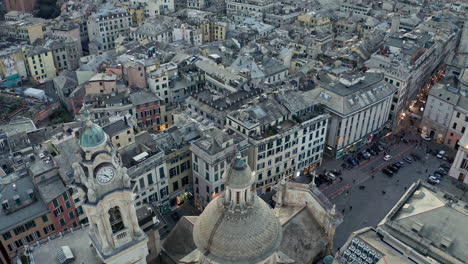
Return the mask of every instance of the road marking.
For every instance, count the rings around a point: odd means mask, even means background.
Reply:
[[[329,195],[328,194],[328,199],[331,200],[342,194],[344,192],[348,190],[353,186],[349,184],[346,184],[345,186]]]

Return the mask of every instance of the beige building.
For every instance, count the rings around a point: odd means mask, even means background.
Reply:
[[[449,172],[449,176],[456,179],[457,181],[468,184],[468,179],[467,174],[468,176],[468,134],[466,131],[458,142],[458,151],[456,155],[455,159]]]
[[[23,48],[23,55],[26,62],[28,75],[37,83],[43,83],[56,77],[56,70],[53,57],[53,54],[51,50],[40,46],[29,46]]]
[[[126,86],[118,82],[119,77],[115,74],[98,73],[92,77],[85,85],[86,95],[92,95],[107,94],[123,92],[127,90]]]
[[[126,120],[119,120],[117,121],[112,123],[104,127],[103,128],[104,132],[108,135],[112,144],[116,149],[120,149],[126,146],[135,142],[135,136],[133,128],[128,124]]]
[[[7,21],[0,24],[0,31],[1,35],[6,37],[28,41],[30,43],[34,42],[36,39],[43,38],[44,36],[43,28],[43,24],[39,21],[33,20],[21,20],[17,21]]]
[[[297,21],[299,25],[306,26],[314,28],[326,28],[331,29],[332,25],[330,18],[330,17],[324,15],[319,13],[313,12],[308,12],[310,13],[305,13],[297,17]]]
[[[215,41],[219,41],[227,39],[226,38],[227,28],[227,24],[222,22],[211,22],[204,24],[201,26],[202,30],[202,39],[203,43]]]

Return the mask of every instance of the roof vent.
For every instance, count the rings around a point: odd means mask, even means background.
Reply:
[[[418,222],[414,222],[416,223],[413,223],[412,228],[413,231],[417,233],[421,232],[422,228],[423,230],[424,224]]]
[[[61,264],[65,264],[72,263],[74,260],[74,256],[69,246],[63,246],[56,250],[56,255],[58,259]]]
[[[413,197],[418,199],[422,199],[424,196],[425,195],[424,192],[420,191],[422,190],[418,190],[414,192]]]
[[[411,204],[405,204],[402,209],[402,211],[407,212],[411,212],[415,209],[414,208]]]
[[[445,250],[449,248],[451,245],[453,241],[451,238],[446,237],[442,237],[440,243],[441,248]]]

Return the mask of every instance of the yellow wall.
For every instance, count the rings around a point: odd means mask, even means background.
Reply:
[[[29,26],[27,29],[29,37],[29,39],[30,43],[31,43],[37,39],[39,38],[43,38],[44,36],[44,34],[42,28],[42,24],[36,24]]]
[[[34,80],[40,83],[42,83],[48,80],[52,80],[56,75],[56,71],[52,51],[48,51],[48,52],[36,55],[34,55],[34,61],[32,56],[26,57],[29,73]],[[41,60],[40,62],[39,57]],[[36,66],[36,68],[33,67]]]

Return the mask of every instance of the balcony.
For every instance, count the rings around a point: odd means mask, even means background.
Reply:
[[[114,242],[116,247],[119,247],[126,244],[131,241],[131,236],[130,236],[128,228],[125,228],[117,232],[112,235],[114,240]]]

